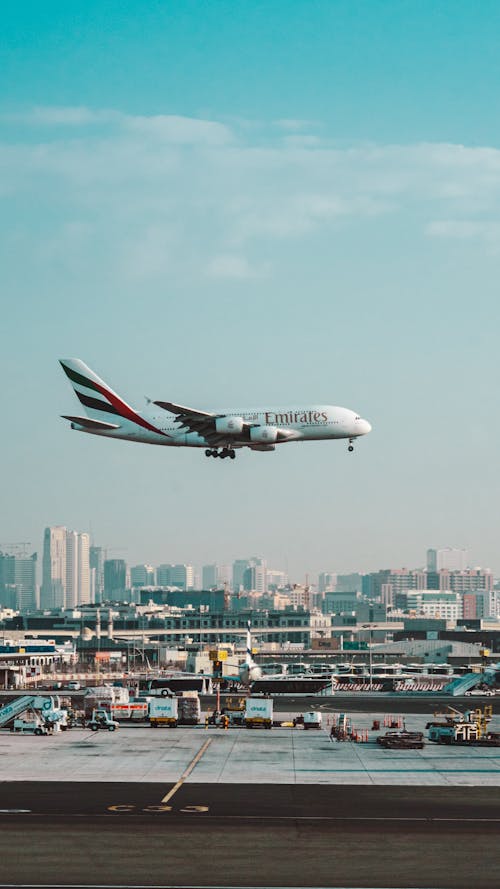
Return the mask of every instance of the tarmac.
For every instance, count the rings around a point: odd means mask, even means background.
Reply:
[[[154,730],[146,725],[122,724],[116,733],[75,729],[44,738],[0,731],[0,887],[16,885],[214,887],[386,887],[390,889],[490,889],[498,884],[500,809],[500,748],[450,747],[427,743],[423,750],[384,750],[375,743],[376,734],[385,733],[384,713],[352,712],[353,726],[370,737],[369,743],[332,742],[328,735],[333,714],[323,710],[324,727],[321,731],[276,727],[271,731],[198,727]],[[394,698],[386,708],[410,730],[424,730],[429,714],[398,714]],[[500,719],[495,716],[489,726],[499,732]],[[371,730],[375,719],[382,723],[379,733]],[[277,718],[286,722],[292,713],[281,712]]]
[[[191,727],[151,729],[148,725],[123,724],[117,732],[100,731],[96,733],[78,728],[46,737],[0,732],[0,781],[145,782],[176,782],[194,760],[198,757],[186,781],[208,784],[313,784],[453,786],[500,786],[500,747],[445,746],[427,742],[423,750],[384,750],[376,744],[375,738],[387,730],[383,725],[384,714],[357,713],[352,722],[362,736],[368,736],[368,743],[332,742],[329,737],[329,721],[333,716],[324,715],[324,728],[319,731],[276,727],[272,731]],[[428,716],[408,714],[401,718],[409,730],[424,731]],[[500,731],[500,718],[495,716],[490,724],[492,730]],[[378,719],[383,727],[378,731],[372,731],[373,719]]]

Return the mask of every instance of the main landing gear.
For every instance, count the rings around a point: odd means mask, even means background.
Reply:
[[[222,448],[221,450],[215,449],[209,449],[205,450],[205,455],[208,457],[219,457],[223,459],[227,457],[234,460],[236,455],[234,449],[230,448]]]
[[[349,439],[348,451],[351,452],[353,452],[354,448],[352,443],[353,441],[353,439]]]

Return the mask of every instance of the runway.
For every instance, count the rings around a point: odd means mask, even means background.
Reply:
[[[82,784],[39,782],[14,783],[0,785],[0,884],[74,885],[153,886],[256,886],[435,887],[439,889],[491,889],[499,861],[497,847],[500,815],[496,788],[413,788],[387,787],[230,785],[182,784],[165,805],[162,801],[176,785],[140,784]]]

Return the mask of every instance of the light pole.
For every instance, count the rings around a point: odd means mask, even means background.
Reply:
[[[363,629],[369,629],[369,688],[370,692],[372,691],[373,681],[373,677],[372,650],[373,628],[371,624],[362,625]]]

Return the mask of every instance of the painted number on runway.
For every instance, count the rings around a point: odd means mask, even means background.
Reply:
[[[112,805],[107,807],[108,811],[118,814],[127,814],[138,811],[143,812],[156,814],[157,813],[166,813],[174,811],[173,807],[165,805],[151,805],[140,808],[133,804],[122,804],[120,805]],[[176,811],[183,813],[194,814],[206,813],[210,810],[208,806],[194,805],[188,805]]]

